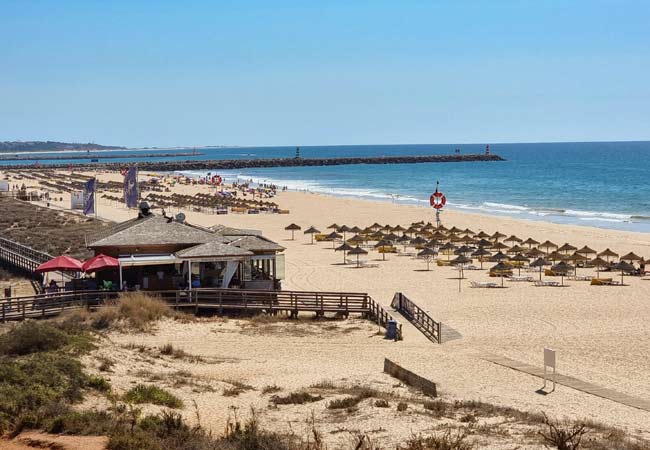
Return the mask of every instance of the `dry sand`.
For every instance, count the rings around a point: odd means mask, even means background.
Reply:
[[[488,281],[485,271],[467,272],[460,294],[456,270],[438,266],[427,272],[423,261],[391,255],[375,269],[356,269],[341,265],[342,255],[331,250],[331,243],[308,245],[309,239],[300,232],[294,242],[283,228],[291,222],[324,230],[331,223],[366,226],[374,222],[405,225],[418,220],[434,220],[430,209],[382,202],[372,202],[305,193],[281,193],[275,199],[290,215],[210,215],[184,210],[190,222],[203,225],[225,224],[229,226],[259,229],[286,247],[287,277],[283,284],[284,289],[365,291],[387,307],[395,292],[402,292],[463,337],[440,345],[431,344],[416,330],[404,322],[404,341],[395,343],[365,336],[347,344],[335,340],[328,345],[303,338],[289,338],[289,347],[283,339],[253,338],[241,333],[216,333],[194,326],[164,328],[152,338],[164,342],[172,340],[190,352],[242,360],[232,374],[259,384],[272,383],[292,387],[307,386],[323,378],[385,380],[380,373],[382,357],[387,356],[439,384],[442,395],[450,398],[475,399],[532,411],[545,411],[552,415],[598,420],[634,433],[650,434],[650,413],[561,386],[552,395],[542,396],[535,392],[542,384],[540,379],[481,360],[481,355],[496,354],[541,367],[543,346],[550,346],[558,351],[558,372],[650,401],[650,281],[626,277],[627,287],[600,287],[570,280],[568,288],[539,288],[527,283],[507,283],[508,289],[470,289],[469,280]],[[510,234],[578,246],[588,245],[600,251],[607,246],[621,254],[631,251],[646,257],[650,256],[650,235],[446,211],[443,215],[444,225]],[[133,217],[134,212],[100,199],[100,215],[118,221]],[[208,192],[207,186],[175,186],[176,193]],[[212,420],[209,406],[201,406],[204,421]],[[100,178],[119,179],[119,174],[100,174]],[[381,255],[371,251],[369,260],[381,260]],[[225,365],[214,365],[218,373]]]

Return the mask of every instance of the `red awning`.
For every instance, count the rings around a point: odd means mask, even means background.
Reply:
[[[82,271],[82,263],[78,260],[74,258],[67,256],[58,256],[49,261],[38,266],[35,271],[38,272],[65,271],[73,272]]]
[[[119,267],[119,261],[115,258],[102,254],[100,254],[84,262],[82,267],[84,272],[89,273],[95,272],[103,270],[115,268]]]

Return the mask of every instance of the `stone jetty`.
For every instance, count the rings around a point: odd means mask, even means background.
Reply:
[[[253,168],[290,167],[350,165],[363,164],[407,164],[430,163],[476,162],[499,161],[505,160],[496,154],[453,154],[449,155],[392,156],[363,157],[317,158],[283,158],[261,159],[220,160],[148,161],[137,161],[138,169],[148,171],[216,170],[246,169]],[[132,164],[124,162],[100,162],[93,163],[72,164],[75,169],[93,169],[118,170]],[[0,163],[0,167],[7,169],[27,169],[34,168],[34,164],[16,165],[4,165]],[[55,164],[42,164],[41,167],[67,169],[71,164],[53,163]]]

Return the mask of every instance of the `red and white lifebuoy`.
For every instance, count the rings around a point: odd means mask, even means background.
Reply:
[[[430,197],[430,205],[435,209],[441,209],[445,206],[446,202],[446,198],[444,194],[437,190]]]
[[[212,183],[217,186],[222,184],[223,181],[221,176],[216,175],[212,177]]]

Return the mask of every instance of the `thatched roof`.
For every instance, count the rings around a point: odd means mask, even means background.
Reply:
[[[243,236],[245,237],[240,237],[229,242],[229,245],[239,247],[239,248],[254,252],[259,251],[271,251],[280,252],[284,250],[285,248],[274,242],[266,238],[259,236]]]
[[[218,257],[231,257],[252,256],[253,252],[235,246],[216,241],[212,241],[207,243],[188,248],[175,253],[180,258]]]
[[[88,247],[133,246],[160,245],[171,245],[176,244],[181,245],[202,244],[214,240],[214,235],[206,230],[160,216],[151,215],[149,216],[135,219],[119,224],[110,230],[97,240],[88,243]]]
[[[209,228],[216,234],[224,236],[262,236],[263,232],[259,230],[234,228],[218,224]]]

